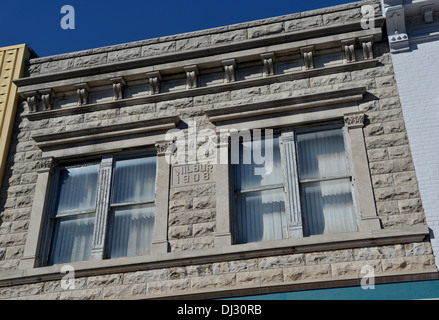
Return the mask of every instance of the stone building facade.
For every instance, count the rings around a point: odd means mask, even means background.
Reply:
[[[30,60],[26,78],[15,80],[21,99],[0,198],[0,299],[136,299],[159,298],[218,298],[325,288],[360,286],[365,276],[374,276],[375,283],[437,279],[438,275],[403,116],[380,2],[365,1],[219,28]],[[274,140],[275,153],[270,171],[280,173],[272,183],[267,173],[257,181],[242,174],[247,169],[231,163],[235,152],[244,152],[247,132],[256,146]],[[317,162],[319,175],[306,179],[306,164]],[[320,198],[307,202],[311,186],[320,193]],[[315,139],[318,151],[312,151],[307,139]],[[258,213],[263,221],[248,230]],[[318,220],[312,205],[321,204]],[[372,8],[375,15],[365,17],[365,8]],[[315,158],[306,161],[299,157],[307,153]],[[242,180],[254,185],[252,189],[243,187]],[[321,141],[329,147],[326,158]],[[255,136],[260,128],[266,138]],[[325,169],[339,173],[325,176]],[[339,192],[348,197],[343,200],[337,199]],[[316,140],[331,135],[333,140]],[[269,140],[270,128],[275,138]],[[235,133],[241,134],[241,144]]]

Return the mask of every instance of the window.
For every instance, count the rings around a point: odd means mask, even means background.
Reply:
[[[234,243],[242,243],[281,239],[299,236],[307,236],[357,231],[357,213],[354,204],[352,177],[348,155],[345,146],[345,129],[339,126],[318,129],[286,130],[273,137],[273,160],[271,173],[264,175],[256,175],[254,169],[267,164],[256,164],[254,160],[246,161],[246,157],[257,147],[259,154],[266,154],[269,143],[257,143],[250,141],[240,141],[239,150],[239,163],[233,165],[234,207],[231,224]]]
[[[46,259],[48,265],[79,261],[90,260],[94,250],[102,249],[100,254],[101,258],[109,258],[150,254],[154,226],[155,204],[156,156],[126,157],[122,158],[110,156],[102,159],[99,163],[85,163],[80,165],[59,167],[55,176],[55,183],[52,189],[56,199],[53,208],[49,207],[50,215],[48,237],[50,244]],[[99,248],[99,238],[103,238],[103,248]]]
[[[242,243],[280,239],[286,237],[287,233],[287,223],[285,207],[285,198],[279,146],[279,137],[273,138],[273,164],[271,173],[266,175],[255,175],[255,168],[260,167],[253,161],[246,161],[244,156],[254,154],[254,152],[260,152],[257,154],[265,154],[265,143],[254,143],[250,141],[241,142],[239,150],[239,162],[235,167],[235,201],[236,215],[235,224],[231,224],[237,226],[235,230],[235,242]]]
[[[156,159],[152,157],[129,159],[123,159],[116,161],[114,171],[113,193],[112,193],[110,226],[108,244],[108,258],[116,257],[140,255],[150,253],[154,223],[154,209],[156,166]]]
[[[330,130],[304,133],[296,133],[300,196],[303,216],[303,231],[305,236],[321,234],[356,231],[357,227],[356,215],[353,203],[351,177],[348,160],[346,154],[342,128]]]
[[[55,264],[75,261],[88,260],[90,256],[95,217],[96,197],[96,193],[98,184],[99,164],[94,164],[75,167],[66,167],[59,170],[58,189],[53,219],[53,233],[49,264]]]

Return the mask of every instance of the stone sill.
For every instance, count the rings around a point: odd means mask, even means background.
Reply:
[[[68,263],[75,269],[75,277],[83,277],[164,268],[229,261],[290,254],[357,248],[417,242],[423,242],[429,235],[429,230],[427,226],[421,225],[394,230],[384,229],[365,232],[357,232],[329,235],[314,236],[297,239],[287,239],[210,248],[190,251],[162,253],[158,253],[145,256],[127,257],[96,261],[87,261]],[[60,280],[64,275],[61,271],[62,264],[52,266],[5,272],[0,274],[0,287],[34,283],[44,281]]]

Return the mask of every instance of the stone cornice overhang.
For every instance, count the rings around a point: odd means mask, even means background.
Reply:
[[[95,81],[103,80],[107,78],[100,75],[112,74],[110,76],[121,76],[157,70],[162,65],[167,65],[175,69],[189,64],[197,64],[197,58],[199,63],[209,65],[213,59],[218,62],[222,59],[227,59],[227,54],[234,54],[239,51],[248,51],[247,55],[276,51],[273,46],[292,43],[289,49],[297,49],[302,46],[314,45],[315,50],[322,50],[340,45],[341,40],[370,35],[374,35],[374,41],[381,41],[382,35],[381,31],[385,21],[384,17],[376,17],[374,21],[375,29],[363,30],[360,21],[356,22],[314,28],[302,31],[288,32],[266,37],[240,41],[231,44],[211,46],[206,48],[147,57],[120,62],[50,73],[14,80],[19,93],[62,85],[58,81],[65,83],[67,79],[78,79],[74,82],[83,82],[89,78]],[[258,48],[264,48],[261,52],[251,51]],[[285,46],[284,50],[288,50]],[[154,67],[149,69],[146,67]]]
[[[376,59],[369,59],[371,60],[359,61],[351,63],[299,71],[267,77],[263,77],[259,78],[220,84],[204,87],[200,87],[187,90],[163,93],[119,100],[88,104],[83,106],[77,106],[30,113],[23,113],[22,116],[27,118],[32,121],[69,115],[86,113],[91,112],[119,107],[123,107],[178,99],[182,98],[198,96],[232,90],[242,89],[279,82],[299,79],[330,74],[339,72],[343,72],[357,70],[374,67],[380,62]]]
[[[188,251],[172,252],[165,254],[141,256],[94,261],[75,262],[70,264],[74,269],[76,278],[127,272],[131,272],[174,267],[181,267],[196,264],[214,263],[281,255],[370,247],[420,242],[424,241],[429,235],[429,231],[426,225],[419,225],[401,229],[377,230],[365,232],[357,232],[307,237],[299,239],[288,239],[245,244]],[[62,265],[56,265],[45,267],[12,271],[0,273],[0,287],[5,287],[24,284],[29,284],[47,281],[60,280],[65,274],[61,272]],[[423,272],[416,272],[412,274],[438,274],[434,267]],[[289,284],[300,284],[306,287],[309,281],[295,281]],[[226,288],[218,291],[227,293],[236,288]],[[336,278],[333,282],[343,282],[344,278]],[[410,275],[410,271],[398,274],[404,276]],[[188,292],[188,294],[199,294],[202,292]],[[209,289],[209,295],[213,293]],[[359,280],[355,278],[349,280]]]

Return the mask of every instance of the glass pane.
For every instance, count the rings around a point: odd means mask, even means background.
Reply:
[[[115,209],[112,214],[111,226],[109,232],[110,239],[109,240],[108,257],[111,258],[117,257],[141,255],[150,253],[153,238],[154,220],[154,213],[155,211],[154,206],[143,205],[145,206],[139,206]]]
[[[259,192],[253,192],[237,195],[237,215],[236,219],[237,229],[235,242],[240,243],[254,242],[268,240],[283,239],[287,234],[287,226],[285,210],[285,198],[283,188]]]
[[[156,157],[147,157],[131,159],[118,160],[116,161],[114,177],[113,203],[128,203],[153,200],[155,196],[156,161]]]
[[[55,224],[51,250],[49,264],[58,264],[79,261],[89,260],[90,256],[95,219],[94,215],[86,216],[60,219],[56,219]]]
[[[357,231],[356,216],[353,203],[351,188],[351,183],[349,179],[338,180],[310,183],[301,184],[301,197],[303,216],[304,231],[306,236],[312,235],[333,233]]]
[[[299,134],[297,135],[298,153],[300,179],[316,179],[341,176],[348,174],[347,166],[346,162],[344,142],[342,128],[339,129]]]
[[[91,165],[73,168],[65,168],[60,171],[58,190],[58,197],[56,207],[56,214],[59,215],[76,211],[85,211],[95,209],[97,184],[98,183],[99,165],[95,165]]]
[[[262,142],[246,142],[240,143],[240,147],[239,164],[235,165],[235,182],[236,190],[242,190],[278,184],[282,184],[283,182],[280,151],[279,144],[279,137],[274,137],[272,140],[273,149],[266,150],[266,144],[264,139]],[[272,161],[272,169],[270,173],[265,175],[261,175],[255,174],[255,169],[258,168],[262,169],[265,166],[267,170],[268,163],[256,164],[254,160],[254,153],[263,157],[265,157],[266,161]],[[246,157],[251,158],[251,163],[246,164],[245,161]],[[268,155],[272,153],[272,157]]]

